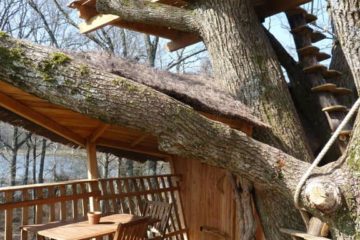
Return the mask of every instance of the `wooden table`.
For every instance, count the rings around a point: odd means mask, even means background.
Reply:
[[[38,224],[22,226],[22,231],[28,231],[36,234],[40,236],[58,240],[82,240],[94,238],[104,236],[115,233],[117,229],[118,223],[125,223],[142,218],[142,217],[129,214],[115,214],[111,215],[102,217],[99,224],[90,225],[87,220],[78,222],[72,221],[52,222],[45,224]]]

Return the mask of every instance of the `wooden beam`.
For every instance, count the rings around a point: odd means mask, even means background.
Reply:
[[[140,143],[144,140],[149,136],[151,135],[149,134],[145,134],[141,136],[133,142],[132,142],[130,146],[133,147],[134,147]]]
[[[135,148],[118,141],[100,138],[100,139],[97,140],[97,145],[100,146],[112,148],[126,151],[143,154],[160,158],[165,158],[169,156],[168,154],[159,152],[159,151],[142,148],[141,149]]]
[[[91,142],[88,140],[86,144],[87,156],[87,165],[88,179],[99,179],[98,172],[97,158],[96,151],[96,144]],[[100,209],[100,207],[99,203],[95,198],[91,197],[89,199],[90,207],[90,211],[96,211]],[[95,184],[94,184],[92,185],[91,186],[91,191],[96,191],[99,190],[94,188]],[[96,187],[98,188],[97,184],[96,182]]]
[[[100,14],[91,18],[87,21],[83,22],[79,24],[80,33],[84,33],[83,34],[91,32],[96,30],[100,28],[110,24],[116,21],[120,20],[120,17],[116,15],[106,14]]]
[[[288,234],[295,237],[299,237],[304,239],[307,240],[331,240],[328,238],[323,237],[315,236],[299,231],[290,229],[280,228],[280,231],[286,234]]]
[[[171,52],[181,49],[194,44],[201,42],[202,40],[200,37],[194,34],[192,34],[188,33],[190,34],[185,34],[179,38],[167,43],[167,50]]]
[[[86,144],[87,156],[87,165],[88,179],[97,179],[99,178],[98,173],[97,159],[96,150],[96,144],[89,141],[88,140]]]
[[[26,119],[52,132],[57,134],[62,137],[83,147],[85,146],[85,139],[63,126],[59,124],[53,120],[39,113],[18,101],[5,94],[0,92],[0,106]]]
[[[101,123],[99,127],[90,135],[89,140],[91,143],[95,143],[98,138],[102,136],[101,135],[110,127],[110,125]]]

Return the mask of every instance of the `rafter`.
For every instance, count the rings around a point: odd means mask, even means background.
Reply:
[[[39,113],[18,101],[12,98],[5,94],[0,92],[0,106],[10,111],[11,111],[24,118],[59,135],[70,141],[75,143],[83,147],[85,146],[85,139],[84,139],[70,130],[60,125],[51,119]]]
[[[93,132],[92,133],[88,139],[90,143],[92,143],[96,142],[97,139],[102,136],[102,134],[111,126],[107,124],[100,123],[99,127]]]

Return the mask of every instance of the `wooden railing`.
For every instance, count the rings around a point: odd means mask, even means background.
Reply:
[[[186,234],[186,227],[183,218],[180,198],[179,195],[179,176],[173,175],[162,175],[156,176],[117,178],[93,180],[81,180],[47,184],[42,184],[0,188],[0,236],[2,232],[5,240],[16,239],[32,239],[25,233],[20,233],[20,226],[35,223],[45,223],[53,221],[59,221],[71,219],[81,219],[85,217],[90,208],[92,197],[95,201],[95,207],[100,206],[103,213],[129,213],[140,215],[143,209],[144,201],[151,200],[164,201],[174,203],[174,207],[170,217],[167,238],[170,239],[182,240],[187,239]]]

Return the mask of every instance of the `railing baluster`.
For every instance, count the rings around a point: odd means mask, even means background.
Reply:
[[[75,199],[72,202],[72,213],[73,219],[77,220],[78,218],[78,201],[79,200]],[[75,183],[74,182],[71,186],[72,195],[75,196],[78,194],[77,191],[77,184]]]
[[[13,209],[11,208],[5,210],[5,228],[4,239],[7,240],[12,240],[12,230],[13,213]],[[12,191],[8,191],[6,192],[5,193],[5,202],[8,203],[12,201],[13,201],[13,196],[14,192]]]
[[[124,203],[123,199],[121,195],[123,191],[122,190],[122,181],[119,177],[119,179],[116,179],[118,192],[118,200],[120,207],[121,214],[122,213],[124,213],[125,207],[124,208]]]
[[[49,220],[50,222],[55,221],[56,218],[55,213],[55,202],[50,202],[49,205]],[[53,186],[49,186],[51,187],[48,187],[48,196],[49,198],[53,198],[55,195],[55,188]]]
[[[43,213],[43,205],[41,204],[37,204],[35,210],[36,208],[36,212],[35,213],[36,215],[35,219],[35,223],[38,224],[42,223]],[[43,197],[43,188],[37,188],[35,191],[35,198],[38,199],[42,199]]]
[[[113,211],[116,213],[120,212],[119,211],[118,207],[116,203],[115,193],[115,189],[114,187],[115,181],[113,180],[108,180],[109,186],[110,194],[113,195],[111,199],[112,207]]]
[[[28,224],[29,212],[29,208],[25,206],[22,209],[22,214],[21,212],[22,218],[21,223],[22,225],[26,225]],[[22,201],[26,201],[29,200],[29,195],[28,190],[24,189],[23,191],[22,189]],[[21,238],[22,240],[26,240],[28,239],[28,235],[27,232],[23,231],[21,231]]]
[[[87,216],[86,215],[89,211],[89,199],[87,198],[83,198],[81,202],[82,206],[82,212],[83,216]],[[87,187],[86,183],[80,183],[81,191],[83,193],[87,193]]]
[[[60,220],[65,221],[67,217],[66,206],[66,201],[61,201],[60,204]],[[60,195],[61,196],[65,196],[66,194],[66,190],[64,185],[63,185],[59,187]]]

